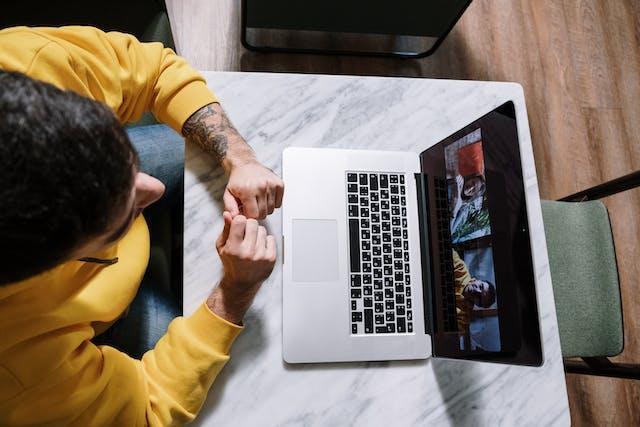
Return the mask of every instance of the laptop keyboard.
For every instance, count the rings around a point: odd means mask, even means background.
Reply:
[[[442,299],[441,309],[442,311],[443,327],[446,332],[456,332],[457,330],[455,291],[455,284],[453,272],[453,265],[449,218],[449,213],[447,187],[446,180],[442,178],[434,177],[435,203],[437,222],[437,236],[439,247],[440,257],[440,274],[441,278],[440,283]]]
[[[413,333],[412,291],[410,277],[405,175],[397,173],[377,173],[354,171],[348,171],[346,175],[347,181],[347,204],[350,251],[350,299],[351,335]]]

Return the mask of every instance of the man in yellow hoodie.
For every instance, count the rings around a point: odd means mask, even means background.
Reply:
[[[217,374],[229,358],[229,349],[242,327],[242,318],[263,281],[272,271],[276,255],[275,239],[257,222],[281,205],[284,187],[280,179],[256,160],[256,155],[233,127],[202,78],[184,60],[158,43],[140,43],[132,36],[85,27],[45,28],[17,27],[0,32],[0,425],[180,425],[195,418]],[[212,154],[230,176],[223,196],[225,227],[215,244],[224,267],[224,277],[193,315],[172,320],[164,336],[138,360],[108,345],[95,345],[95,338],[122,316],[135,298],[149,260],[149,232],[141,211],[162,197],[166,185],[143,171],[146,159],[138,153],[122,124],[138,120],[146,110],[169,127],[147,138],[147,150],[157,134],[160,148],[175,130]]]

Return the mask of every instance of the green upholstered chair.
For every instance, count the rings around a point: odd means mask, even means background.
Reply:
[[[542,208],[562,351],[567,372],[640,379],[640,365],[613,363],[607,358],[620,354],[624,348],[623,316],[614,243],[608,212],[604,204],[597,199],[640,186],[640,172],[637,172],[567,197],[559,201],[542,201]],[[568,360],[581,357],[582,361]]]

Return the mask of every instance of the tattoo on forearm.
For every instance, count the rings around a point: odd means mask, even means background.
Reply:
[[[197,143],[206,151],[215,156],[220,163],[226,158],[229,143],[229,139],[240,138],[241,136],[231,123],[218,103],[207,105],[194,113],[185,123],[182,130],[184,136],[188,139]]]

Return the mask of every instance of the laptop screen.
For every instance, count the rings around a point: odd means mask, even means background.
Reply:
[[[431,321],[434,356],[480,360],[529,365],[540,365],[542,360],[537,306],[522,173],[514,107],[509,101],[421,154],[424,215],[423,233],[428,251],[426,282],[432,308]]]

